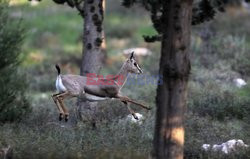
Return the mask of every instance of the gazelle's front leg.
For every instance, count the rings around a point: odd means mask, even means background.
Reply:
[[[117,98],[121,100],[123,102],[124,101],[132,103],[141,107],[147,110],[148,110],[152,109],[148,107],[143,104],[140,103],[129,98],[129,97],[118,94],[116,97]]]
[[[51,96],[59,111],[59,120],[61,121],[64,115],[64,112],[60,105],[60,104],[56,96],[62,93],[56,93],[58,94],[54,94]]]
[[[131,113],[133,117],[137,120],[139,120],[139,119],[136,115],[134,110],[130,107],[129,103],[125,101],[122,101],[127,107],[130,113],[130,115]]]

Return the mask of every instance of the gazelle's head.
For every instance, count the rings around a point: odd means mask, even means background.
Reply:
[[[130,56],[125,63],[125,65],[126,69],[130,72],[128,73],[134,73],[139,74],[143,73],[142,69],[140,67],[137,63],[134,57],[134,52],[132,52]]]

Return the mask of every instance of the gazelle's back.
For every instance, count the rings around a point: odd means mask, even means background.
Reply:
[[[82,92],[84,87],[86,84],[87,77],[78,75],[61,75],[62,82],[65,87],[69,93],[73,95],[77,95],[81,93]]]

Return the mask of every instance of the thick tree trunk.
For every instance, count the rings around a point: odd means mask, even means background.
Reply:
[[[88,73],[97,73],[99,72],[103,62],[104,58],[101,47],[103,39],[103,4],[103,0],[88,0],[84,1],[84,22],[83,43],[83,53],[81,69],[80,73],[81,75],[85,75]]]
[[[103,29],[103,21],[104,15],[103,4],[103,0],[85,0],[84,3],[84,22],[83,43],[83,50],[82,63],[81,67],[80,72],[81,75],[85,75],[88,73],[94,73],[98,74],[103,64],[105,57],[104,51],[102,47],[103,43],[104,36]],[[94,122],[95,116],[95,112],[97,103],[93,103],[81,102],[79,98],[77,106],[79,117],[81,120]]]
[[[191,26],[192,0],[170,0],[164,1],[163,12],[163,19],[164,31],[163,35],[159,74],[163,75],[163,84],[158,86],[157,91],[156,103],[157,107],[156,122],[155,128],[153,157],[157,158],[172,159],[179,159],[183,158],[184,140],[184,125],[183,127],[184,113],[186,108],[187,90],[187,86],[190,70],[189,49]]]

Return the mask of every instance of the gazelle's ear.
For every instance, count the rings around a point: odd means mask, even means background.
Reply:
[[[130,59],[131,61],[133,59],[134,55],[134,50],[131,54]]]

